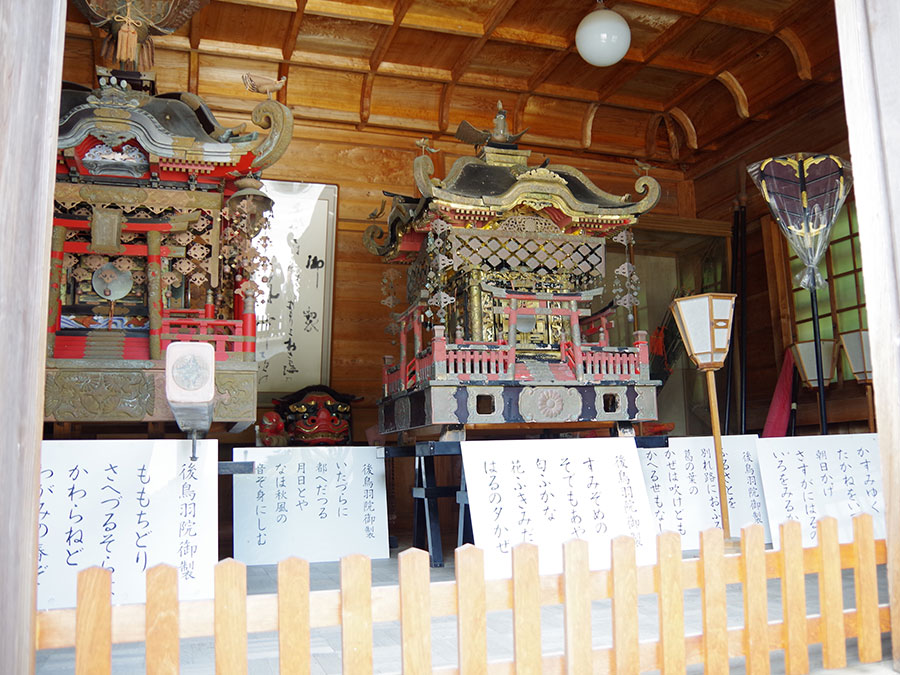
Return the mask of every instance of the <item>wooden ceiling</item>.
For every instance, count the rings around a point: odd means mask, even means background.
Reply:
[[[278,97],[292,108],[297,119],[367,128],[397,129],[438,138],[452,134],[462,119],[488,129],[499,99],[509,111],[510,129],[531,128],[522,142],[532,147],[647,160],[691,170],[735,135],[752,133],[752,126],[808,102],[812,106],[822,90],[834,91],[840,72],[833,3],[829,0],[606,0],[630,24],[632,45],[622,62],[604,69],[588,65],[573,49],[578,21],[597,5],[592,0],[214,0],[174,34],[155,38],[159,90],[197,92],[217,111],[247,111],[261,98],[245,90],[240,80],[243,72],[288,79]],[[67,51],[81,53],[82,59],[68,58],[64,78],[91,84],[93,62],[99,62],[100,36],[71,5],[67,25]]]

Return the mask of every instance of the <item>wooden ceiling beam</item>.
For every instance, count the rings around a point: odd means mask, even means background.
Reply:
[[[220,2],[251,7],[256,7],[268,9],[272,9],[286,11],[294,11],[295,7],[295,0],[217,0]]]
[[[483,23],[481,36],[471,41],[457,60],[451,71],[451,81],[457,82],[490,38],[496,28],[505,17],[517,0],[500,0],[494,6],[490,13]]]
[[[190,50],[197,50],[201,41],[206,18],[208,14],[208,5],[192,16],[190,20],[189,37]]]
[[[296,10],[291,19],[284,41],[282,51],[282,56],[285,61],[290,61],[295,48],[303,19],[307,0],[296,0]]]
[[[400,0],[394,8],[393,17],[393,23],[382,31],[382,33],[370,57],[369,65],[372,72],[376,72],[383,60],[397,32],[404,17],[414,0]]]
[[[720,151],[708,153],[691,167],[686,178],[693,180],[702,178],[728,164],[732,164],[755,147],[763,145],[773,138],[785,133],[786,129],[795,128],[801,129],[830,108],[843,105],[843,90],[841,81],[816,86],[797,94],[782,103],[768,121],[745,125],[740,129],[729,134],[728,141]],[[713,138],[711,143],[719,139]]]
[[[724,64],[714,76],[703,77],[683,90],[666,105],[668,109],[679,106],[714,79],[718,80],[721,74],[733,68],[744,60],[763,44],[772,37],[768,34],[761,34],[746,43],[742,49],[732,57],[728,63]],[[789,23],[809,9],[798,4],[782,13],[773,27],[773,31],[780,31]],[[734,92],[729,88],[730,93],[734,96]],[[736,101],[739,110],[741,105]],[[749,116],[749,100],[747,106]],[[722,83],[728,88],[727,82]]]
[[[354,21],[360,21],[388,25],[394,22],[394,10],[390,7],[379,7],[351,4],[338,0],[309,0],[306,7],[306,13],[314,15]]]

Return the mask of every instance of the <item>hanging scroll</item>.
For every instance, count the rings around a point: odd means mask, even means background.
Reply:
[[[337,196],[337,186],[265,180],[265,192],[274,200],[273,214],[266,229],[256,238],[255,243],[261,254],[269,259],[271,268],[253,278],[263,292],[256,300],[258,383],[260,392],[290,393],[305,386],[329,382],[332,290]]]
[[[540,543],[540,570],[542,574],[556,574],[562,572],[562,544],[575,537],[589,542],[591,569],[607,568],[610,563],[610,541],[618,535],[630,535],[636,540],[638,564],[650,564],[655,560],[658,525],[650,510],[634,439],[627,438],[587,438],[558,440],[505,440],[465,442],[461,444],[475,544],[484,550],[486,577],[491,578],[509,577],[511,573],[511,548],[521,542]]]
[[[254,475],[235,475],[234,480],[234,557],[247,564],[274,564],[290,556],[297,556],[312,562],[335,561],[346,555],[358,553],[374,558],[385,558],[389,556],[384,461],[376,456],[377,447],[328,446],[330,447],[235,448],[234,461],[254,461]]]
[[[161,562],[177,567],[180,600],[213,598],[213,569],[217,559],[217,441],[198,441],[198,461],[191,462],[191,441],[180,440],[43,441],[42,447],[41,481],[38,529],[38,610],[76,606],[76,574],[93,565],[111,570],[113,604],[141,603],[145,601],[145,571]]]

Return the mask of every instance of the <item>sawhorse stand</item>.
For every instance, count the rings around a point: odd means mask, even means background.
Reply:
[[[415,459],[415,481],[412,494],[414,500],[413,527],[413,546],[429,551],[432,567],[443,567],[444,563],[439,516],[439,499],[454,497],[459,505],[460,515],[458,541],[460,545],[465,541],[472,542],[471,520],[468,511],[468,502],[463,475],[459,485],[436,485],[435,458],[439,456],[461,456],[461,450],[459,441],[428,441],[404,446],[385,447],[385,458],[411,457]]]

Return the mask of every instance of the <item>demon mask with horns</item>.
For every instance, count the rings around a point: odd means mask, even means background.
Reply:
[[[283,422],[283,433],[287,433],[287,445],[348,445],[351,440],[351,403],[360,399],[351,395],[339,393],[324,385],[313,385],[300,390],[280,399],[272,399],[275,406],[275,413],[265,413],[271,416],[276,414]],[[267,439],[263,428],[263,444],[268,445],[275,445],[274,439]],[[276,422],[273,417],[268,425],[275,429],[279,426]]]

